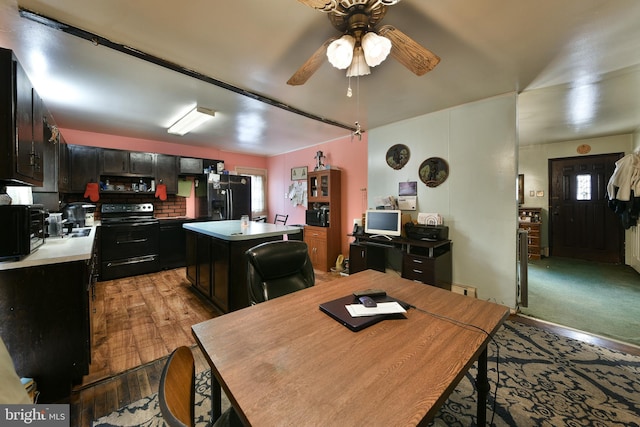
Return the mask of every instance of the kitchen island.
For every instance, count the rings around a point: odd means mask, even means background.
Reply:
[[[31,254],[19,260],[0,262],[0,336],[6,345],[19,376],[34,378],[40,393],[39,403],[52,403],[68,398],[73,384],[78,384],[88,372],[91,353],[91,310],[94,281],[96,227],[77,229],[70,236],[46,238],[44,244]]]
[[[302,229],[298,227],[272,224],[250,221],[245,228],[238,219],[229,221],[216,221],[189,223],[183,225],[186,231],[187,271],[187,277],[194,288],[212,302],[223,314],[249,306],[249,300],[246,280],[247,264],[245,252],[254,246],[269,241],[282,240],[286,234],[289,238],[299,238]]]

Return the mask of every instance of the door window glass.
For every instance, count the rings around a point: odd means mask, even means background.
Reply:
[[[591,174],[582,174],[576,176],[577,181],[576,190],[577,188],[576,200],[591,200]]]

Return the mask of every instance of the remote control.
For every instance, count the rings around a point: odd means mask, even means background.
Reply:
[[[359,297],[359,301],[366,307],[375,307],[378,305],[377,304],[371,297],[367,296],[361,296],[363,297]]]

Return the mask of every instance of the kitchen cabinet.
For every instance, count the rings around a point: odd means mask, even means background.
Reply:
[[[161,154],[156,154],[155,165],[155,174],[156,184],[162,183],[166,185],[167,193],[170,194],[176,194],[178,187],[178,165],[176,156]]]
[[[98,148],[94,147],[75,145],[68,145],[68,170],[69,192],[85,192],[87,182],[99,182],[98,165]]]
[[[43,181],[41,186],[35,186],[31,189],[34,193],[45,192],[58,192],[59,184],[58,180],[59,172],[59,136],[54,136],[52,130],[55,129],[55,123],[50,113],[44,111],[43,132],[44,132],[43,139]]]
[[[195,158],[179,157],[179,174],[194,174],[199,175],[203,174],[203,160],[199,158]]]
[[[138,176],[149,177],[153,176],[154,155],[152,153],[134,152],[110,149],[100,149],[99,158],[99,169],[100,175],[131,176]]]
[[[195,289],[209,299],[211,299],[211,259],[210,238],[201,234],[187,231],[185,237],[186,245],[187,278]]]
[[[229,286],[232,279],[229,274],[231,265],[230,260],[232,249],[228,242],[222,240],[210,238],[211,250],[210,254],[211,258],[211,298],[213,302],[225,312],[229,312],[230,303]],[[244,251],[240,253],[234,251],[238,257],[245,258]],[[254,246],[252,243],[247,249]],[[246,272],[246,268],[243,270]]]
[[[282,240],[282,234],[287,234],[279,230],[279,234],[269,233],[253,236],[249,239],[243,240],[230,240],[211,236],[207,234],[186,229],[187,277],[193,288],[213,303],[217,309],[224,313],[241,309],[249,306],[249,299],[247,285],[247,274],[248,262],[245,252],[254,246],[269,241]],[[185,224],[197,229],[202,228],[206,229],[212,222]],[[225,221],[218,221],[219,225],[224,228]]]
[[[58,191],[62,193],[70,192],[69,157],[69,149],[67,144],[61,134],[57,145],[57,158],[58,162],[57,175]]]
[[[182,226],[186,222],[192,221],[191,220],[181,219],[159,219],[160,232],[159,247],[159,262],[161,269],[172,269],[186,266],[186,232]]]
[[[320,227],[307,224],[304,235],[304,240],[309,247],[310,257],[315,268],[324,271],[328,271],[335,266],[336,261],[341,252],[341,215],[340,211],[341,201],[341,177],[340,170],[333,169],[308,172],[308,202],[312,209],[319,209],[323,207],[328,207],[329,213],[329,223],[327,227]]]
[[[308,247],[310,259],[314,267],[320,270],[327,271],[329,270],[327,254],[327,228],[311,226],[308,225],[305,227],[304,240]]]
[[[43,106],[41,98],[32,86],[24,70],[11,50],[0,49],[0,152],[7,154],[0,157],[0,180],[9,185],[22,185],[26,184],[39,186],[43,185],[43,152],[44,148],[43,119]]]
[[[91,271],[92,261],[75,261],[0,271],[0,334],[12,357],[17,373],[22,377],[33,377],[36,381],[40,392],[39,403],[53,403],[69,397],[72,384],[78,384],[87,373],[90,361],[90,323]]]

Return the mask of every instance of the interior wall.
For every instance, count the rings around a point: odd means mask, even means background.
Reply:
[[[516,94],[511,93],[372,129],[369,133],[368,205],[373,207],[377,196],[398,195],[398,183],[405,181],[418,181],[417,211],[408,211],[415,219],[418,212],[436,212],[442,215],[452,241],[453,279],[454,284],[477,287],[478,297],[515,307],[516,299],[516,252],[517,208],[515,196],[515,186],[517,173]],[[418,173],[421,163],[429,157],[443,157],[449,164],[449,178],[438,187],[430,188],[421,182]],[[410,160],[401,170],[394,170],[387,165],[385,155],[387,150],[396,143],[403,143],[411,149]]]
[[[268,158],[268,191],[269,221],[277,213],[284,213],[289,215],[287,224],[304,224],[306,206],[300,205],[294,206],[288,196],[290,186],[294,183],[291,179],[291,168],[307,166],[308,171],[313,171],[316,164],[315,157],[318,151],[322,151],[325,158],[322,163],[341,170],[341,221],[342,253],[347,259],[349,251],[349,244],[351,239],[346,235],[352,232],[354,218],[360,218],[366,208],[368,132],[364,132],[362,139],[353,138],[349,136],[288,153]]]
[[[548,231],[549,222],[548,211],[549,202],[548,195],[549,190],[548,159],[585,156],[620,152],[627,153],[633,151],[633,135],[618,135],[612,136],[568,141],[546,144],[538,144],[519,147],[519,173],[524,174],[525,186],[525,196],[523,206],[543,208],[543,220],[541,232],[541,248],[549,248]],[[589,145],[591,149],[587,154],[579,154],[576,149],[583,144]],[[626,234],[625,239],[629,241],[630,236]],[[630,260],[630,255],[625,255],[626,259]]]

